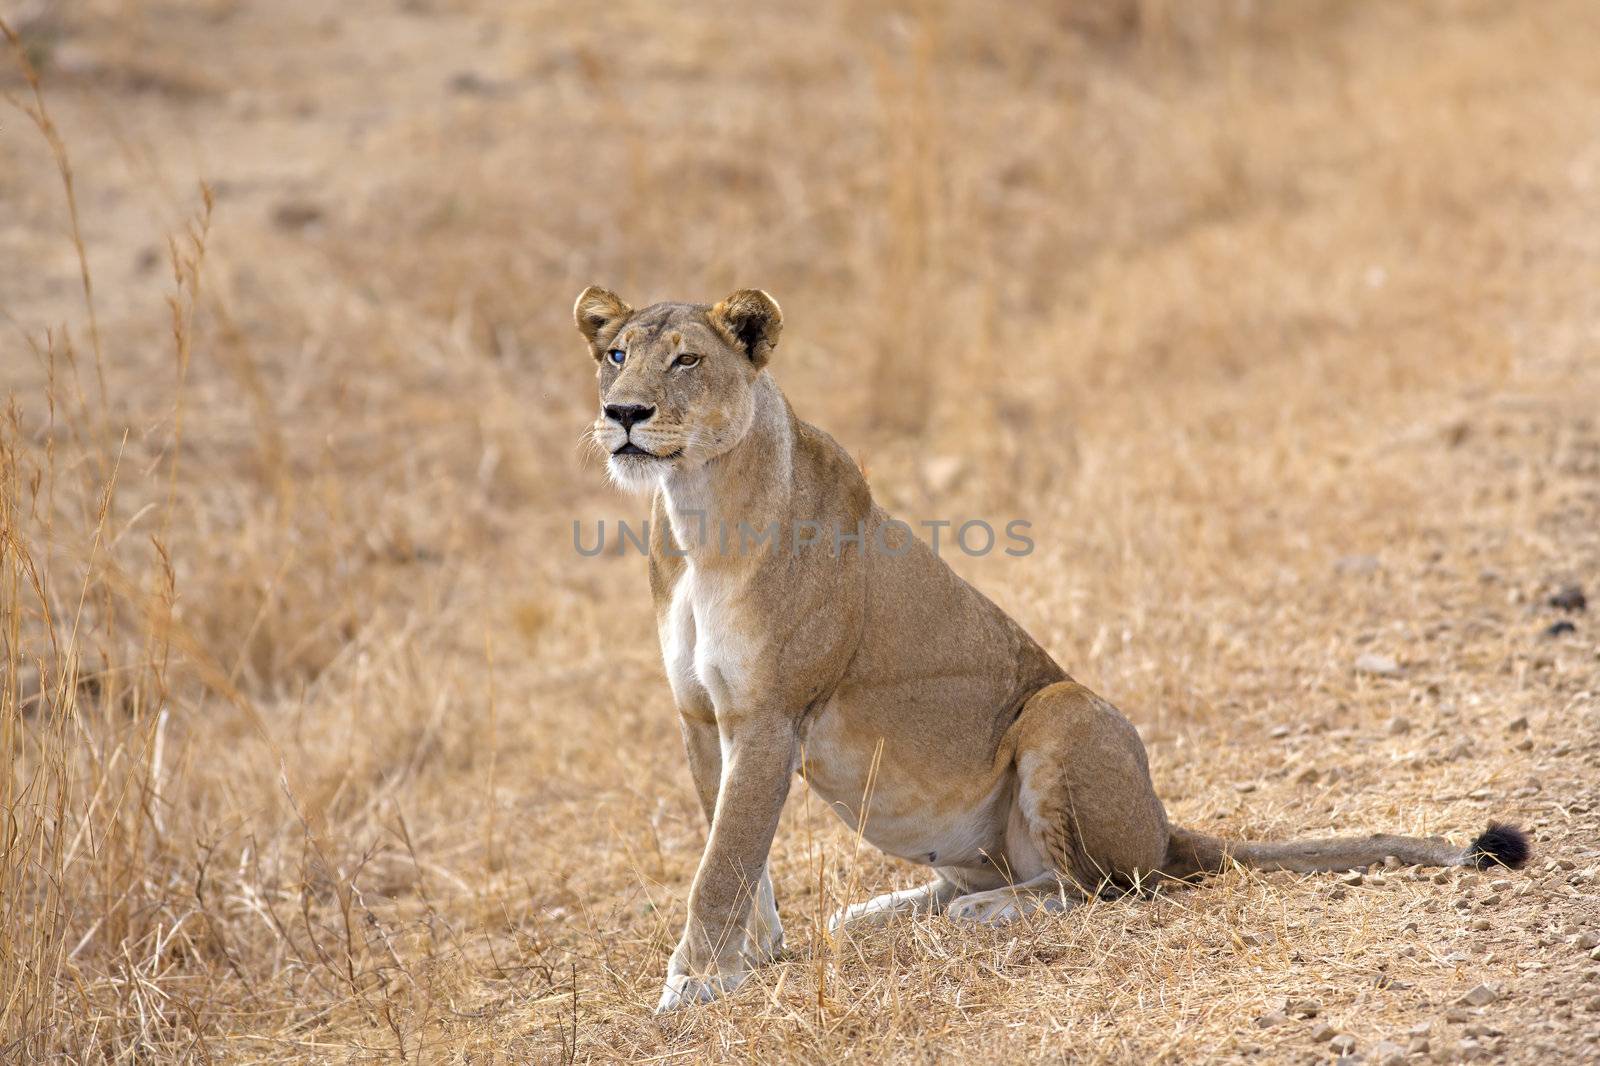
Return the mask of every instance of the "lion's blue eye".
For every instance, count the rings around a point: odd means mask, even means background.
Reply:
[[[616,365],[622,365],[626,359],[626,354],[624,350],[617,348],[608,351],[607,355],[611,362]]]

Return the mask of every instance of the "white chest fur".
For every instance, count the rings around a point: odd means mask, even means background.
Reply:
[[[691,705],[707,698],[719,715],[734,705],[749,674],[751,647],[736,600],[737,587],[732,580],[698,568],[690,560],[676,585],[661,634],[664,663],[674,697],[681,705]]]

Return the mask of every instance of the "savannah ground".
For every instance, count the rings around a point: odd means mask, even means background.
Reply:
[[[1350,1049],[1371,1061],[1592,1062],[1600,1053],[1600,649],[1596,613],[1550,605],[1573,582],[1600,600],[1600,14],[1592,2],[1105,1],[1072,5],[504,5],[472,0],[327,5],[297,0],[9,0],[0,9],[40,73],[39,98],[8,47],[0,128],[0,670],[0,804],[0,1061],[1316,1062]],[[926,919],[840,940],[824,931],[831,910],[922,876],[873,852],[797,785],[772,857],[790,953],[723,1003],[651,1017],[704,835],[659,658],[641,558],[576,554],[571,524],[644,518],[579,442],[594,409],[593,367],[569,319],[573,296],[594,281],[642,303],[764,286],[787,313],[774,371],[802,416],[831,430],[866,468],[878,499],[906,518],[1032,522],[1033,555],[945,556],[1137,723],[1174,822],[1247,837],[1386,830],[1470,837],[1493,815],[1528,826],[1538,849],[1526,872],[1373,870],[1363,877],[1230,874],[1152,902],[1106,903],[1000,930]]]

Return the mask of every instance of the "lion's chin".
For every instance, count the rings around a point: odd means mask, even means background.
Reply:
[[[607,472],[613,484],[622,490],[635,494],[648,494],[658,487],[663,477],[675,467],[675,458],[664,458],[641,454],[612,455],[607,462]]]

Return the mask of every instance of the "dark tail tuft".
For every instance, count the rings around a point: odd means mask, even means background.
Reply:
[[[1531,855],[1531,846],[1528,836],[1518,827],[1510,824],[1491,822],[1486,831],[1477,837],[1467,849],[1468,861],[1481,869],[1488,869],[1498,865],[1517,870],[1526,864]]]

